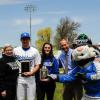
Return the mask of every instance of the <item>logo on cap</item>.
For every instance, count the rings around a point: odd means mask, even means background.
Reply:
[[[30,38],[30,34],[26,32],[25,32],[21,34],[21,39],[24,38]]]

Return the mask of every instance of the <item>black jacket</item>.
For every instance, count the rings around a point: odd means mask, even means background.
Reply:
[[[1,59],[0,60],[0,91],[6,90],[9,86],[12,86],[17,84],[17,80],[19,69],[16,62],[15,58],[10,56],[3,55]]]

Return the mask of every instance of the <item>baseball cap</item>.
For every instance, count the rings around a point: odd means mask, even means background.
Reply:
[[[21,39],[26,38],[30,38],[30,34],[26,32],[23,32],[21,35]]]
[[[83,33],[79,35],[76,40],[76,44],[79,46],[82,45],[86,45],[87,44],[92,45],[92,43],[91,39],[89,39],[87,35]]]

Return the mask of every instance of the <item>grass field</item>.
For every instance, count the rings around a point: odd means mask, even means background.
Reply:
[[[63,87],[63,84],[61,83],[57,83],[55,92],[54,96],[54,100],[62,100]]]

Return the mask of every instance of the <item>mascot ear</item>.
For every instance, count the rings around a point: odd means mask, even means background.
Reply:
[[[100,51],[99,51],[95,49],[94,52],[97,54],[95,55],[100,55]]]
[[[93,45],[94,50],[95,48],[94,52],[95,52],[97,56],[100,56],[100,50],[97,46]]]

